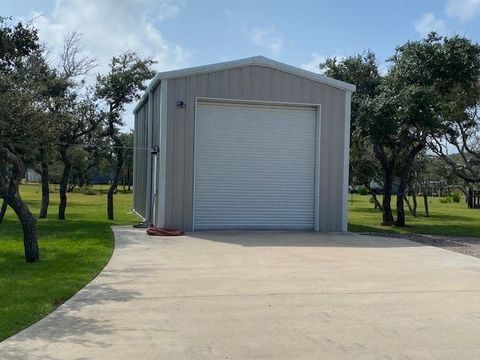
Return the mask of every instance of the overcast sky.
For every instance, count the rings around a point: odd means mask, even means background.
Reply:
[[[419,39],[432,30],[448,35],[455,34],[463,35],[480,42],[480,0],[342,0],[283,1],[241,0],[236,1],[198,0],[58,0],[1,0],[0,5],[0,14],[23,20],[33,19],[39,30],[41,40],[50,46],[52,53],[57,51],[65,34],[74,30],[82,34],[85,51],[95,57],[100,65],[99,70],[104,69],[111,57],[127,49],[134,49],[157,60],[156,70],[160,71],[254,56],[262,55],[316,72],[318,63],[327,57],[349,55],[372,49],[382,62],[392,54],[395,46],[411,40]],[[132,118],[130,106],[124,119],[131,128]]]

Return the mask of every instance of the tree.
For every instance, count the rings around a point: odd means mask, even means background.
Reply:
[[[387,77],[385,84],[385,97],[378,97],[377,107],[373,108],[377,110],[377,121],[383,118],[391,123],[387,126],[389,133],[389,143],[381,142],[376,147],[377,156],[383,167],[388,166],[389,180],[393,182],[394,174],[398,173],[399,183],[396,200],[397,219],[395,223],[398,226],[405,226],[404,200],[409,182],[413,165],[417,155],[426,147],[427,135],[436,130],[436,124],[430,120],[435,117],[434,106],[430,100],[428,90],[422,89],[414,89],[398,88],[392,85],[394,81]],[[379,128],[385,128],[382,124]]]
[[[81,142],[69,148],[68,153],[72,166],[68,181],[68,185],[67,192],[73,191],[75,186],[82,187],[87,187],[91,184],[91,180],[96,176],[108,176],[111,172],[112,167],[108,160],[110,151],[109,147],[109,143],[103,135],[103,129],[99,125],[95,130],[82,137]]]
[[[36,228],[36,220],[22,199],[19,192],[19,185],[25,171],[24,163],[33,157],[32,149],[36,148],[37,138],[36,134],[41,126],[36,105],[38,101],[36,89],[39,85],[31,75],[32,70],[30,58],[40,56],[41,51],[38,41],[37,31],[20,23],[10,26],[7,18],[0,18],[0,196],[6,204],[13,209],[22,226],[25,258],[26,262],[36,262],[39,258],[39,252]]]
[[[114,220],[113,198],[118,186],[124,162],[124,149],[125,145],[120,134],[120,130],[124,123],[121,117],[126,105],[140,98],[140,92],[146,89],[145,82],[153,77],[155,73],[150,67],[155,63],[151,58],[142,58],[136,53],[132,51],[128,51],[118,56],[113,58],[110,64],[109,74],[97,76],[96,95],[106,103],[107,107],[107,122],[105,134],[111,139],[115,158],[115,168],[112,182],[107,195],[107,211],[108,219]]]
[[[99,108],[94,98],[88,95],[82,97],[75,93],[70,93],[59,117],[59,129],[60,127],[59,137],[58,150],[63,167],[60,183],[60,201],[58,215],[59,219],[64,220],[67,203],[67,197],[68,183],[73,164],[71,159],[70,148],[77,146],[82,146],[83,139],[98,128],[104,120],[104,114]]]
[[[319,64],[319,68],[323,71],[325,75],[340,80],[354,84],[358,87],[352,95],[352,101],[351,108],[352,118],[351,123],[353,136],[355,134],[356,126],[356,122],[360,108],[362,107],[365,101],[374,97],[380,93],[380,86],[382,82],[382,77],[379,72],[378,65],[374,52],[369,51],[368,52],[344,58],[339,60],[335,58],[327,58],[324,63]],[[356,139],[351,139],[355,141]]]
[[[86,93],[87,89],[81,89],[85,84],[84,78],[96,65],[95,61],[89,57],[82,55],[81,36],[76,31],[66,35],[63,42],[63,48],[60,54],[60,63],[55,70],[51,70],[45,78],[46,90],[44,96],[44,100],[47,105],[45,113],[49,125],[45,128],[50,130],[48,136],[43,136],[38,158],[41,165],[42,193],[42,205],[39,217],[46,217],[49,203],[49,172],[50,154],[55,150],[51,143],[55,143],[63,165],[63,175],[60,182],[60,201],[58,219],[65,219],[65,212],[67,204],[67,189],[72,163],[68,156],[70,147],[100,124],[97,116],[90,120],[84,118],[86,107],[96,107],[92,104],[85,104],[94,101],[86,96],[79,100],[79,93]]]
[[[411,186],[415,189],[415,193],[420,194],[423,198],[425,216],[429,217],[429,209],[428,196],[435,193],[434,185],[436,186],[443,183],[447,185],[453,185],[462,191],[467,192],[462,187],[455,183],[455,177],[445,164],[437,157],[431,154],[428,154],[427,151],[423,151],[418,157],[412,170],[412,177]]]
[[[400,128],[399,119],[395,116],[396,106],[391,100],[382,83],[379,87],[381,90],[379,94],[368,98],[360,104],[356,123],[356,136],[361,139],[365,139],[371,145],[373,153],[381,168],[383,177],[382,224],[389,225],[393,225],[393,214],[391,206],[391,198],[392,186],[394,179],[395,167],[398,160],[399,152],[402,148],[401,141],[398,132]]]
[[[438,157],[444,161],[454,174],[467,183],[480,183],[480,122],[477,113],[477,109],[480,103],[480,99],[477,99],[479,102],[473,109],[467,109],[466,113],[466,117],[455,119],[449,124],[443,137],[430,139],[430,148]],[[454,154],[449,153],[453,150]]]
[[[324,71],[325,75],[357,85],[357,90],[352,96],[351,146],[350,157],[350,165],[353,175],[359,183],[369,188],[371,179],[378,178],[378,161],[373,160],[379,156],[379,151],[374,151],[378,145],[370,137],[365,135],[368,122],[362,121],[361,117],[369,113],[374,99],[380,95],[383,78],[379,72],[377,62],[374,53],[370,51],[364,54],[352,56],[339,60],[331,58],[320,64],[320,68]],[[377,201],[374,193],[373,195],[378,207],[382,209],[384,223],[393,222],[393,214],[391,208],[391,185],[393,181],[393,165],[387,160],[381,162],[380,169],[383,173],[383,178],[381,182],[383,186],[383,201],[381,206]],[[374,136],[373,139],[381,138],[382,128],[378,132],[380,136]],[[382,161],[386,154],[382,154]]]
[[[41,176],[41,193],[42,193],[39,217],[43,219],[47,217],[50,198],[49,182],[49,166],[51,157],[55,150],[55,144],[58,137],[57,114],[59,99],[64,97],[69,85],[67,81],[62,77],[58,75],[57,71],[51,68],[47,63],[43,57],[37,57],[34,68],[37,81],[43,85],[39,92],[39,105],[41,112],[41,120],[43,124],[37,136],[39,140],[38,145],[38,152],[33,165],[38,164],[37,168]]]
[[[465,38],[456,36],[449,38],[430,33],[424,40],[407,43],[397,48],[394,56],[390,59],[392,66],[386,77],[386,89],[390,99],[396,107],[395,118],[398,119],[400,142],[402,147],[399,151],[401,161],[397,163],[401,170],[400,180],[397,200],[397,226],[405,226],[405,219],[403,203],[414,162],[418,154],[425,149],[429,138],[437,138],[443,134],[445,127],[449,126],[452,117],[462,116],[465,112],[465,108],[474,103],[478,89],[480,69],[480,47]]]
[[[378,184],[382,184],[382,172],[378,163],[368,142],[356,136],[351,142],[350,155],[350,184],[362,185],[368,190],[371,195],[375,208],[381,210],[383,213],[383,208],[377,197],[378,190],[371,186],[372,183]]]
[[[428,138],[437,139],[451,122],[452,116],[465,113],[461,109],[472,102],[469,97],[478,90],[478,46],[461,37],[444,38],[432,33],[424,40],[407,43],[397,48],[395,54],[390,60],[391,66],[385,75],[381,76],[374,72],[376,66],[373,55],[348,57],[339,63],[328,59],[323,65],[328,75],[357,84],[360,95],[352,98],[353,133],[352,142],[359,138],[370,143],[376,158],[381,166],[383,175],[383,224],[393,224],[393,214],[391,208],[391,189],[396,174],[398,174],[399,186],[396,206],[397,212],[396,226],[405,226],[404,199],[411,177],[411,173],[416,157],[426,149]]]
[[[134,144],[134,135],[133,131],[129,131],[131,132],[121,134],[122,140],[123,145],[124,143],[124,164],[121,176],[122,180],[123,192],[130,191],[132,183],[133,165],[133,158],[134,150],[133,152]]]

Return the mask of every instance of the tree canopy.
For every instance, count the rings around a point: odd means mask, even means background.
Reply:
[[[459,138],[458,124],[472,124],[468,115],[472,108],[478,104],[480,69],[479,45],[463,37],[442,37],[433,33],[422,40],[409,42],[396,48],[394,55],[389,60],[390,66],[385,74],[380,74],[374,55],[370,52],[364,55],[352,56],[341,60],[329,59],[320,65],[326,74],[356,84],[358,89],[352,100],[352,139],[353,147],[370,146],[381,167],[383,175],[383,224],[393,224],[393,213],[390,206],[392,184],[397,177],[399,183],[396,225],[405,226],[403,204],[415,159],[430,144],[437,142],[446,135],[450,140]],[[354,163],[356,152],[352,157]]]

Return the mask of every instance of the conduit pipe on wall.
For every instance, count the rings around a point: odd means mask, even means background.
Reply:
[[[149,150],[147,153],[147,166],[146,201],[147,201],[146,216],[145,222],[148,224],[152,224],[153,220],[152,213],[152,204],[153,206],[152,197],[153,193],[152,182],[152,155]],[[151,150],[152,146],[153,124],[153,93],[150,89],[146,97],[147,105],[147,144],[146,148]]]

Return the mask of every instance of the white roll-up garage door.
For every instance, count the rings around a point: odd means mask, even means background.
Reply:
[[[195,147],[194,213],[194,230],[217,229],[314,229],[317,120],[315,108],[198,102],[197,108]]]

